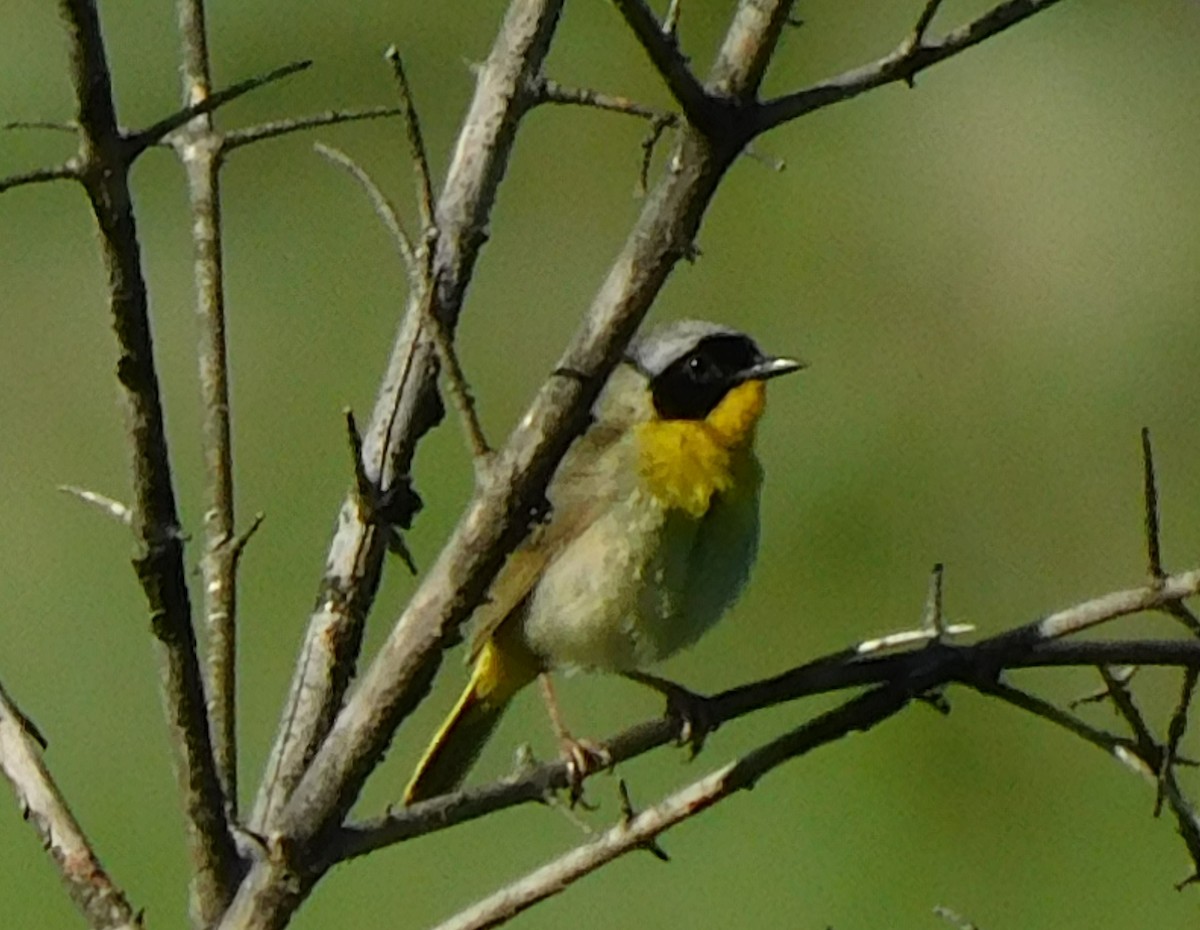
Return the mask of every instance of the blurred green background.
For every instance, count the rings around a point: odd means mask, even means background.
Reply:
[[[1200,555],[1200,313],[1200,6],[1191,2],[1063,3],[1059,8],[920,76],[915,91],[894,85],[787,126],[756,144],[784,172],[748,157],[733,167],[700,233],[701,261],[676,271],[654,317],[702,316],[746,327],[768,348],[807,358],[810,371],[776,385],[760,442],[768,477],[762,557],[751,591],[717,630],[662,671],[700,690],[717,690],[918,620],[930,565],[946,561],[949,615],[990,632],[1143,579],[1138,428],[1151,426],[1157,447],[1168,564],[1193,568]],[[758,787],[664,837],[672,864],[631,855],[521,918],[521,926],[938,928],[932,907],[945,904],[987,928],[1193,925],[1198,892],[1172,890],[1189,865],[1169,820],[1152,820],[1153,791],[1106,756],[1043,723],[955,690],[948,719],[922,707],[774,773]],[[1,198],[0,489],[0,678],[52,740],[47,758],[107,865],[155,927],[183,925],[187,866],[146,617],[122,531],[54,489],[66,482],[125,497],[127,466],[94,233],[81,191],[59,184],[12,191]],[[262,767],[348,474],[340,408],[368,411],[404,296],[402,275],[385,236],[354,186],[310,151],[317,138],[346,149],[413,210],[400,125],[380,123],[318,131],[235,153],[224,175],[239,517],[268,516],[243,565],[240,702],[245,806]],[[464,315],[458,343],[490,434],[503,437],[558,354],[640,208],[634,191],[644,125],[593,111],[544,107],[526,120]],[[220,84],[311,56],[317,67],[223,111],[225,126],[395,99],[381,51],[395,41],[404,53],[439,176],[473,84],[466,63],[484,58],[504,5],[309,1],[302,5],[213,3],[210,40]],[[583,840],[579,825],[555,810],[524,808],[388,851],[333,872],[294,922],[300,928],[427,925]],[[200,533],[201,496],[188,219],[181,170],[168,152],[150,152],[134,177],[179,494],[187,530]],[[804,26],[786,33],[766,88],[779,93],[882,55],[905,35],[921,3],[800,3]],[[177,105],[177,40],[169,7],[110,2],[102,9],[123,123],[144,126]],[[7,0],[0,44],[0,121],[71,116],[62,30],[46,2]],[[552,77],[667,105],[659,83],[608,3],[570,2],[547,70]],[[0,905],[10,928],[78,925],[32,832],[10,803],[0,819]],[[814,712],[819,702],[786,707],[721,730],[695,764],[668,750],[622,768],[636,802],[646,803]],[[430,564],[470,492],[469,463],[452,422],[422,446],[415,477],[428,505],[409,541],[420,564]],[[396,799],[413,760],[465,677],[455,655],[445,665],[432,699],[402,731],[358,807],[366,815]],[[623,682],[576,676],[562,686],[577,731],[602,735],[659,711],[657,699]],[[552,752],[540,705],[522,698],[479,765],[478,777],[504,773],[519,742]],[[54,132],[0,135],[0,175],[62,160],[73,144]],[[706,66],[733,4],[685,3],[683,43]],[[394,564],[369,629],[369,655],[414,586]],[[1019,675],[1018,682],[1062,701],[1093,689],[1093,674],[1060,672]],[[1143,673],[1139,695],[1163,725],[1178,683],[1170,674]],[[598,830],[618,816],[615,780],[597,779],[585,822]],[[1157,636],[1172,629],[1156,618],[1134,618],[1121,632]],[[937,26],[960,22],[985,5],[949,3]]]

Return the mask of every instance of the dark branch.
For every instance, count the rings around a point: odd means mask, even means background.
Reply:
[[[145,129],[130,134],[126,139],[129,152],[128,157],[130,161],[147,148],[151,147],[173,132],[197,117],[210,114],[220,107],[259,88],[283,79],[311,67],[312,61],[297,61],[281,67],[262,75],[248,79],[223,90],[213,93],[202,101],[183,108]]]
[[[401,112],[400,108],[380,106],[353,110],[333,110],[304,117],[274,121],[243,129],[231,130],[225,134],[224,148],[227,152],[251,144],[319,127],[398,116]]]
[[[763,103],[757,109],[753,133],[758,134],[813,111],[850,99],[879,86],[900,81],[911,83],[917,73],[965,50],[1056,4],[1060,0],[1008,0],[971,22],[952,31],[940,41],[914,40],[914,33],[891,53],[875,62],[852,70],[799,91]]]
[[[667,85],[689,122],[702,131],[708,131],[713,125],[714,117],[720,106],[706,91],[701,83],[692,72],[688,61],[679,50],[674,34],[665,31],[654,13],[643,0],[615,0],[615,4]]]

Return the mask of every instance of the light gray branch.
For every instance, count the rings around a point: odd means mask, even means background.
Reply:
[[[120,889],[106,872],[42,760],[39,736],[0,685],[0,771],[13,787],[24,818],[35,829],[70,895],[93,930],[140,930],[144,925]]]

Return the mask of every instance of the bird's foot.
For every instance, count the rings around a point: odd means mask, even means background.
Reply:
[[[715,710],[711,699],[668,680],[638,672],[626,673],[625,677],[651,688],[663,695],[666,701],[666,716],[677,724],[677,744],[689,748],[689,762],[701,751],[708,735],[717,729],[721,721]]]
[[[579,805],[588,810],[589,806],[584,800],[584,783],[587,777],[598,772],[611,769],[613,765],[612,755],[604,745],[588,740],[577,739],[566,733],[562,733],[559,738],[562,757],[567,767],[569,805],[573,807]]]

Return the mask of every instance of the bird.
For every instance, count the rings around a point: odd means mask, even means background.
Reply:
[[[406,805],[454,790],[462,783],[514,696],[541,676],[555,727],[569,754],[578,761],[581,746],[561,724],[547,675],[552,671],[579,669],[622,674],[655,687],[671,685],[643,670],[691,645],[717,622],[742,592],[757,554],[762,469],[754,451],[755,430],[765,409],[765,382],[805,367],[799,360],[765,354],[749,335],[727,326],[701,320],[680,320],[661,326],[634,340],[608,379],[592,411],[592,423],[568,451],[546,490],[550,515],[508,559],[476,613],[469,683],[416,767],[403,795]]]

